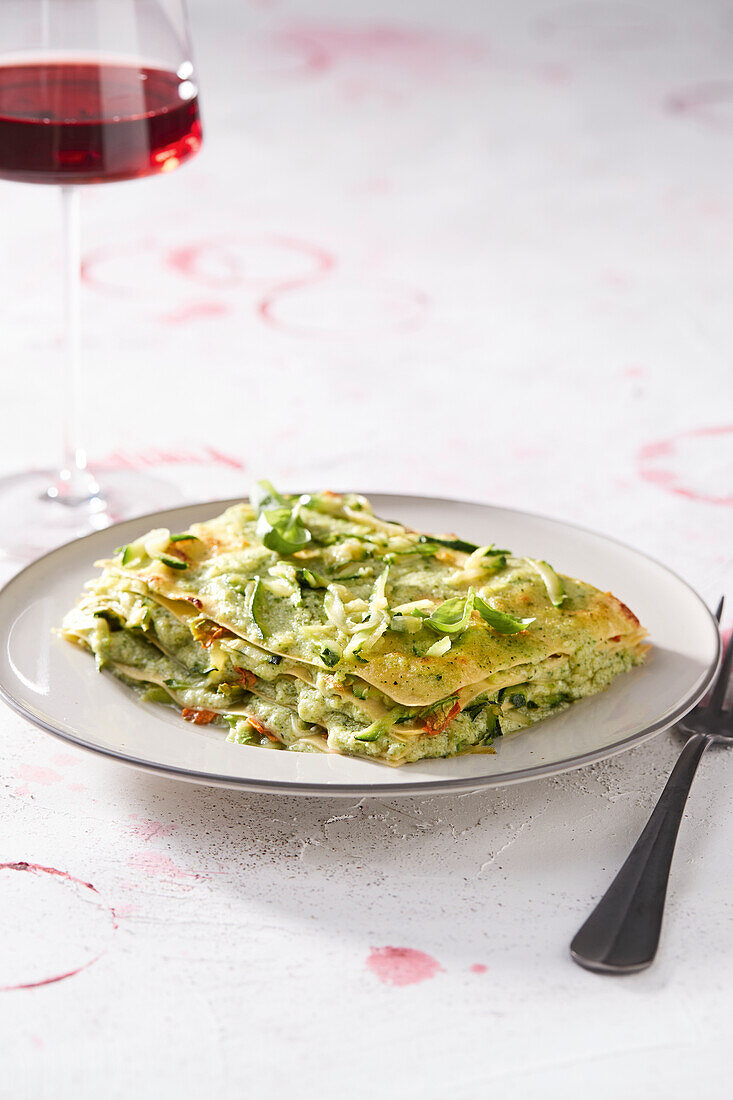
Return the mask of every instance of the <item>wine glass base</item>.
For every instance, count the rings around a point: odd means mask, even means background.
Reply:
[[[182,501],[183,495],[176,486],[148,473],[126,469],[103,471],[97,477],[102,495],[78,504],[67,504],[49,497],[48,490],[58,475],[52,469],[18,473],[0,478],[0,559],[5,573],[20,565],[64,543],[95,531],[103,529],[118,521],[176,505]]]

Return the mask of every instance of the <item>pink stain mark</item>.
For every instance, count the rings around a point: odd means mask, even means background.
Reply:
[[[389,194],[393,188],[390,179],[386,176],[380,176],[378,175],[367,178],[361,186],[356,188],[357,193],[361,193],[371,195],[382,195]]]
[[[28,764],[21,764],[18,769],[18,778],[38,784],[48,786],[60,781],[62,777],[60,774],[52,769]]]
[[[86,286],[114,297],[124,296],[149,301],[150,295],[149,284],[140,283],[139,270],[141,256],[159,286],[167,278],[169,291],[180,298],[181,285],[173,276],[193,282],[209,291],[225,292],[233,290],[270,291],[279,288],[307,284],[320,278],[335,266],[335,258],[320,245],[283,234],[271,233],[249,234],[244,233],[211,238],[166,250],[160,243],[148,239],[125,244],[117,243],[100,248],[85,256],[81,275]],[[183,300],[157,318],[166,324],[181,324],[189,321],[216,318],[233,311],[235,304],[214,297],[191,301]]]
[[[733,424],[700,428],[681,433],[675,437],[648,443],[640,449],[638,463],[639,473],[642,479],[670,493],[698,502],[724,506],[733,506],[733,495],[729,492],[709,492],[689,484],[687,472],[690,468],[690,447],[694,456],[700,440],[714,441],[723,440],[725,448],[722,467],[714,454],[714,465],[718,466],[718,472],[722,469],[723,479],[732,478],[727,484],[733,484],[731,459],[733,452],[729,436],[733,436]],[[686,453],[684,461],[680,453],[683,445]]]
[[[288,59],[288,68],[279,75],[287,77],[305,75],[311,77],[317,76],[329,70],[333,64],[333,60],[326,48],[313,37],[306,35],[285,31],[275,35],[270,43],[277,51],[286,55]]]
[[[670,94],[663,105],[668,113],[692,118],[712,128],[727,131],[733,129],[733,80],[723,79],[695,84]]]
[[[727,204],[717,199],[707,198],[709,199],[702,199],[699,204],[699,211],[705,217],[714,220],[727,217],[729,210]]]
[[[623,373],[624,377],[631,380],[640,379],[645,376],[645,372],[643,368],[638,366],[629,366],[623,369]]]
[[[114,281],[110,281],[100,274],[100,267],[103,273],[105,265],[122,257],[133,255],[150,247],[150,242],[142,242],[134,245],[122,246],[103,246],[87,254],[82,258],[81,269],[81,280],[87,286],[94,289],[104,291],[112,291],[115,296],[120,293],[127,294],[137,294],[137,287],[126,286]]]
[[[79,762],[79,758],[71,754],[62,752],[53,756],[51,761],[61,767],[65,767],[76,766]]]
[[[162,837],[170,835],[175,831],[175,826],[171,825],[166,825],[161,822],[145,818],[140,818],[136,815],[130,815],[130,830],[132,834],[147,842],[155,836],[160,836]]]
[[[91,892],[95,895],[96,904],[108,913],[113,931],[117,930],[118,926],[115,911],[102,901],[96,888],[90,883],[77,878],[64,871],[45,866],[20,861],[14,862],[0,863],[0,871],[7,870],[30,873],[37,875],[45,874],[51,876],[57,877]],[[31,982],[0,986],[0,992],[35,988],[56,983],[72,977],[87,969],[102,957],[103,951],[99,954],[78,967],[68,971],[42,979]]]
[[[183,449],[162,449],[152,448],[142,452],[115,451],[94,462],[94,468],[99,470],[112,469],[130,469],[153,468],[163,465],[194,465],[198,466],[219,465],[239,471],[246,471],[246,465],[242,460],[210,446],[204,446],[198,451]]]
[[[566,86],[572,81],[572,73],[568,66],[557,63],[550,62],[539,65],[537,70],[537,74],[540,80],[544,83],[551,86],[560,87]]]
[[[337,340],[358,337],[363,339],[383,336],[386,332],[407,333],[419,328],[431,301],[425,293],[414,288],[398,286],[365,286],[350,288],[350,292],[342,296],[341,288],[328,283],[309,291],[308,297],[299,298],[300,287],[281,288],[261,300],[257,310],[261,320],[269,326],[287,335],[322,340]]]
[[[155,276],[156,286],[160,289],[161,273],[165,267],[165,246],[150,236],[133,240],[113,242],[90,251],[83,256],[81,267],[81,280],[88,288],[115,298],[124,297],[148,302],[151,296],[150,284],[141,279],[141,264],[149,277]]]
[[[147,850],[134,854],[128,858],[128,865],[137,870],[153,876],[178,880],[192,878],[197,880],[200,876],[194,872],[188,871],[178,865],[169,857],[155,850]]]
[[[213,463],[222,465],[243,472],[246,468],[245,462],[233,456],[224,453],[210,446],[206,446],[204,450],[206,454]]]
[[[414,949],[402,947],[385,946],[372,949],[366,963],[367,968],[384,984],[396,986],[405,986],[419,983],[432,978],[443,969],[436,960],[424,952]]]
[[[403,72],[407,70],[414,75],[436,76],[451,70],[461,71],[466,64],[481,62],[489,55],[488,43],[480,37],[395,24],[372,24],[360,25],[313,21],[294,24],[277,34],[276,43],[286,49],[299,51],[311,59],[309,68],[321,71],[340,65],[363,63],[373,66],[378,64]]]
[[[140,912],[139,906],[132,903],[123,903],[125,904],[115,906],[115,913],[118,918],[123,918],[136,915]]]
[[[159,320],[165,324],[174,325],[185,324],[191,321],[212,319],[232,314],[232,308],[228,303],[211,301],[202,301],[187,304],[168,313],[160,316]]]
[[[75,793],[79,793],[84,791],[88,788],[84,784],[78,783],[70,783],[66,785],[66,789],[70,791]]]
[[[471,965],[469,969],[471,973],[478,975],[483,974],[487,972],[488,968],[485,964],[477,963]]]
[[[630,285],[631,281],[628,275],[622,271],[612,270],[609,269],[600,273],[599,281],[606,288],[619,291],[628,289]]]
[[[30,793],[30,788],[27,784],[33,784],[41,786],[49,786],[62,780],[63,777],[56,771],[52,769],[28,764],[21,764],[17,770],[17,778],[23,781],[23,785],[16,788],[14,792],[17,795],[26,795]]]
[[[239,288],[255,290],[274,290],[278,288],[306,285],[321,278],[335,266],[335,259],[327,250],[310,242],[277,234],[218,238],[191,244],[170,251],[165,258],[167,266],[181,276],[206,287],[221,290]]]

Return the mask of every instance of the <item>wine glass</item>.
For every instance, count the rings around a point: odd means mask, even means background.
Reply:
[[[26,557],[88,531],[103,528],[116,519],[161,505],[159,481],[133,471],[119,471],[99,478],[89,467],[81,430],[83,399],[80,328],[81,255],[80,250],[80,186],[168,173],[192,157],[201,147],[202,133],[184,0],[0,0],[0,180],[59,185],[63,209],[65,349],[63,380],[64,452],[58,471],[28,471],[0,478],[0,547],[6,555]]]

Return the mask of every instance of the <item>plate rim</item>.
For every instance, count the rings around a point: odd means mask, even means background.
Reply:
[[[539,513],[471,499],[439,497],[413,492],[389,493],[374,490],[368,497],[417,499],[440,505],[466,505],[496,510],[553,524],[601,539],[645,558],[684,586],[706,613],[714,630],[716,645],[715,656],[698,688],[672,710],[656,721],[608,748],[599,748],[565,760],[495,775],[422,780],[418,783],[324,783],[271,779],[241,778],[156,763],[90,743],[56,727],[31,711],[0,682],[0,698],[17,714],[52,736],[103,758],[126,764],[140,771],[176,780],[234,790],[318,797],[414,796],[418,797],[512,785],[577,770],[594,762],[611,758],[644,743],[675,724],[690,711],[709,689],[720,663],[722,649],[719,625],[707,604],[695,588],[675,571],[651,555],[617,538],[585,526]],[[76,546],[132,522],[141,522],[191,508],[227,507],[249,500],[247,494],[237,497],[186,503],[128,518],[64,543],[35,559],[12,576],[0,589],[0,607],[9,590],[42,563],[65,549]]]

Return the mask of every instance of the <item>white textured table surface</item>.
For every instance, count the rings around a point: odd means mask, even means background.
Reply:
[[[266,473],[281,485],[418,491],[480,499],[556,515],[614,534],[665,561],[714,601],[727,574],[733,531],[733,191],[733,18],[725,3],[467,3],[197,2],[193,6],[208,144],[196,162],[172,177],[85,191],[86,319],[90,452],[97,461],[159,470],[172,499],[229,496]],[[729,1096],[727,1042],[732,1003],[730,758],[712,751],[702,764],[677,849],[660,958],[650,972],[622,980],[597,977],[572,966],[566,944],[640,831],[678,751],[668,734],[620,758],[559,778],[485,794],[350,804],[243,795],[149,778],[65,747],[2,711],[0,826],[2,1095],[17,1097],[421,1097],[516,1097]],[[2,471],[54,460],[58,371],[57,200],[51,189],[3,185],[0,213],[3,422]]]

